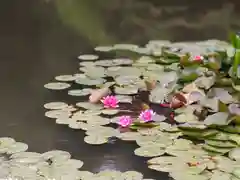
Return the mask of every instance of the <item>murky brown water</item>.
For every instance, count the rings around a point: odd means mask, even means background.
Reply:
[[[0,2],[0,58],[1,62],[0,71],[1,88],[0,93],[1,104],[0,113],[0,136],[10,136],[19,141],[23,141],[29,144],[30,150],[42,152],[52,149],[61,149],[71,152],[75,158],[79,158],[85,162],[84,168],[93,171],[98,171],[108,168],[120,170],[128,170],[133,169],[143,172],[148,178],[167,179],[167,175],[151,171],[146,168],[145,159],[133,155],[134,143],[118,142],[98,147],[91,146],[83,142],[83,133],[56,124],[52,121],[44,117],[43,104],[51,100],[74,100],[61,93],[51,93],[42,86],[56,75],[76,72],[78,67],[76,57],[82,52],[86,53],[92,51],[92,46],[117,43],[134,43],[143,44],[152,39],[169,39],[175,41],[209,39],[209,38],[226,39],[229,29],[240,29],[239,13],[240,5],[233,1],[218,1],[216,5],[214,1],[195,1],[188,5],[186,0],[147,1],[133,0],[103,0],[78,0],[9,0]]]

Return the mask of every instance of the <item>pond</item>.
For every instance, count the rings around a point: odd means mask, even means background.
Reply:
[[[166,172],[170,172],[172,178],[179,180],[194,179],[239,179],[239,122],[238,109],[239,96],[237,83],[232,87],[231,73],[227,73],[232,63],[233,49],[231,44],[225,42],[230,30],[239,30],[239,8],[235,2],[220,1],[216,4],[201,2],[186,3],[172,0],[160,2],[156,1],[116,0],[103,3],[99,0],[39,0],[33,1],[27,0],[23,2],[14,0],[0,2],[1,14],[0,45],[2,50],[0,54],[2,65],[0,70],[2,81],[0,92],[2,108],[0,109],[1,121],[0,137],[10,138],[0,138],[1,168],[0,178],[11,174],[19,179],[45,178],[66,179],[93,179],[92,175],[88,171],[99,174],[94,179],[128,179],[144,179],[171,179]],[[98,99],[94,90],[98,104],[87,102],[93,89],[103,89]],[[27,150],[39,153],[24,153]],[[58,166],[55,169],[48,166]],[[58,82],[54,84],[47,83]]]

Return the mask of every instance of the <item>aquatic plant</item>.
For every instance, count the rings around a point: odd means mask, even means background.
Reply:
[[[97,56],[81,55],[80,69],[81,73],[70,76],[63,76],[65,82],[52,82],[44,86],[49,89],[58,90],[70,88],[70,81],[90,87],[76,91],[68,91],[68,95],[85,95],[91,92],[89,88],[97,92],[104,88],[116,96],[107,96],[101,100],[103,104],[91,103],[91,97],[89,102],[78,102],[75,106],[60,102],[53,102],[44,106],[48,111],[44,114],[50,118],[55,118],[57,124],[65,124],[74,129],[83,129],[87,135],[84,139],[86,143],[98,145],[108,143],[110,137],[115,137],[127,141],[135,141],[140,147],[133,152],[138,156],[153,157],[148,162],[148,167],[157,171],[168,172],[171,177],[177,180],[194,179],[206,180],[211,179],[240,179],[239,170],[240,161],[239,157],[240,151],[240,107],[239,102],[240,98],[239,91],[240,37],[234,33],[233,39],[233,45],[227,42],[213,40],[185,43],[176,43],[154,40],[142,47],[132,44],[118,44],[111,46],[105,46],[95,47],[96,51],[112,52],[119,51],[134,53],[134,57],[118,57],[106,60],[95,60]],[[116,129],[108,125],[114,123],[126,128]],[[117,109],[118,102],[124,104]],[[54,78],[59,81],[63,78],[58,77]],[[125,129],[125,132],[119,131],[119,129]]]

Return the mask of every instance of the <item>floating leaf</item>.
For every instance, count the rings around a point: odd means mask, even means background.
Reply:
[[[67,83],[59,82],[50,82],[52,83],[48,83],[44,85],[45,88],[53,90],[61,90],[69,88],[71,85]]]
[[[114,115],[120,112],[119,111],[118,109],[105,109],[101,111],[102,114],[109,115]]]
[[[120,103],[132,103],[132,97],[131,96],[121,95],[116,95],[115,97],[117,98]]]
[[[102,84],[107,80],[100,78],[93,79],[91,78],[78,78],[74,81],[78,84],[89,85],[90,86],[94,85],[98,85]]]
[[[162,103],[167,95],[168,95],[169,92],[168,89],[164,88],[161,88],[157,87],[152,90],[149,98],[152,103]]]
[[[227,125],[229,123],[228,119],[229,121],[228,117],[229,117],[228,113],[224,112],[218,112],[212,115],[209,115],[204,121],[205,124],[208,125]]]
[[[90,94],[92,90],[92,89],[87,88],[85,89],[76,89],[70,90],[68,91],[68,95],[75,96],[85,96]]]
[[[149,157],[153,157],[163,155],[165,152],[165,150],[160,147],[159,148],[156,144],[156,146],[145,146],[135,149],[134,153],[136,153],[134,154],[138,156]]]
[[[215,152],[219,153],[224,154],[230,151],[232,149],[230,148],[222,148],[216,147],[209,145],[205,144],[203,147],[203,149],[207,150],[205,151]]]
[[[100,137],[97,135],[89,135],[91,136],[86,136],[84,139],[85,142],[89,144],[96,145],[98,145],[103,144],[108,142],[108,140],[104,137]]]
[[[218,141],[210,140],[206,140],[205,143],[212,146],[216,147],[225,148],[233,148],[237,146],[236,143],[234,143],[230,141]]]
[[[52,102],[44,104],[44,108],[51,110],[56,110],[63,109],[69,106],[67,105],[69,104],[67,104],[63,102]]]
[[[232,149],[229,153],[229,157],[234,160],[239,161],[240,159],[240,147],[239,147]]]
[[[219,100],[215,98],[204,98],[200,100],[200,105],[201,105],[208,108],[213,112],[217,112],[219,107]]]
[[[74,81],[77,77],[78,76],[70,75],[59,75],[61,76],[56,76],[55,79],[59,81],[66,81],[66,82],[70,81]]]
[[[82,55],[78,56],[78,59],[85,60],[91,60],[89,61],[94,60],[98,59],[98,56],[97,55],[87,54]]]
[[[212,91],[213,95],[218,99],[225,104],[228,104],[233,102],[234,100],[232,96],[231,96],[227,90],[220,88],[213,88]]]
[[[188,82],[196,80],[198,78],[199,74],[197,73],[195,68],[187,68],[183,69],[183,70],[181,74],[180,79],[182,82]]]
[[[180,123],[189,122],[197,122],[197,117],[193,114],[187,113],[189,114],[181,114],[175,117],[174,120]]]
[[[94,104],[87,102],[80,102],[76,103],[76,106],[86,109],[97,110],[103,109],[103,106],[98,104]]]
[[[199,77],[199,78],[195,80],[195,83],[198,87],[206,89],[206,90],[210,88],[214,85],[215,81],[215,77],[213,76],[208,77],[202,76],[203,77]]]
[[[126,95],[137,94],[138,90],[138,89],[139,88],[135,87],[128,86],[123,88],[119,87],[115,87],[115,91],[117,94]]]

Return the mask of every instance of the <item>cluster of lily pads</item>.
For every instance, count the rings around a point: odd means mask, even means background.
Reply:
[[[83,130],[87,132],[84,141],[90,144],[106,144],[111,136],[128,141],[135,141],[140,147],[134,151],[137,156],[155,157],[148,161],[149,168],[154,170],[168,172],[172,178],[179,180],[186,180],[191,178],[200,179],[210,179],[235,180],[240,179],[240,114],[239,95],[240,61],[239,50],[235,50],[240,44],[235,39],[233,44],[216,40],[210,40],[198,42],[186,42],[174,43],[167,41],[151,41],[143,47],[129,44],[119,44],[112,46],[103,46],[94,48],[96,52],[107,53],[112,53],[116,55],[116,59],[109,59],[99,60],[99,55],[84,54],[78,57],[81,61],[78,73],[71,75],[63,75],[55,77],[56,81],[46,84],[45,88],[56,90],[68,89],[74,84],[79,84],[79,89],[72,89],[68,90],[68,95],[79,96],[89,96],[89,101],[79,102],[73,105],[62,102],[51,102],[44,105],[47,110],[45,116],[56,119],[56,123],[68,125],[70,128]],[[171,117],[157,112],[162,108],[167,108],[171,110]],[[113,128],[112,124],[119,124],[120,128]],[[142,92],[146,92],[148,98],[143,97]]]
[[[143,179],[143,175],[139,172],[135,171],[129,171],[123,172],[111,170],[105,170],[98,173],[93,173],[88,171],[80,170],[84,164],[81,160],[71,159],[71,154],[68,152],[60,150],[52,150],[44,153],[30,152],[27,151],[28,145],[20,142],[16,142],[13,138],[7,137],[0,137],[0,150],[1,154],[0,159],[0,179],[23,180],[153,180],[151,179]]]

